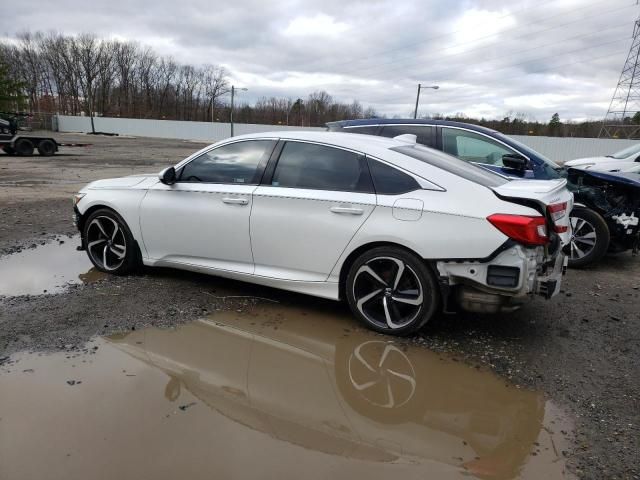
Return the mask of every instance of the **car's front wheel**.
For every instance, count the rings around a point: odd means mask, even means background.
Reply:
[[[125,221],[115,212],[109,209],[100,209],[90,214],[84,223],[83,233],[84,243],[89,258],[96,268],[104,272],[121,275],[132,272],[138,265],[138,255],[134,239]]]
[[[574,268],[581,268],[596,262],[602,258],[606,253],[608,249],[610,240],[610,233],[607,225],[604,219],[597,213],[590,209],[581,207],[575,207],[570,214],[570,220],[572,228],[572,235],[570,245],[569,267]]]
[[[395,335],[410,335],[419,330],[436,312],[439,306],[440,296],[435,279],[422,259],[411,253],[400,248],[392,247],[379,247],[368,251],[359,256],[352,265],[347,276],[345,288],[347,300],[354,315],[368,327],[379,332]]]

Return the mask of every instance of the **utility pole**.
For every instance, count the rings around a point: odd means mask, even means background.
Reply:
[[[640,17],[635,20],[631,46],[628,54],[599,134],[599,138],[638,138],[640,134],[640,125],[631,121],[640,110]]]
[[[236,87],[232,85],[231,88],[231,96],[230,125],[230,129],[231,137],[235,136],[234,135],[234,124],[233,119],[234,105],[234,101],[235,91],[238,90],[246,91],[249,89],[245,88],[236,88]]]
[[[432,89],[436,90],[439,89],[439,85],[424,86],[420,84],[418,84],[417,94],[416,99],[414,114],[414,119],[417,119],[417,116],[419,101],[421,89]]]

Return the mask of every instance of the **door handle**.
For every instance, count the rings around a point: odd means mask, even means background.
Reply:
[[[228,204],[246,205],[248,204],[248,200],[244,198],[232,197],[226,197],[221,200],[225,203]]]
[[[332,207],[331,206],[330,211],[334,213],[341,214],[362,215],[364,212],[364,210],[360,208],[346,207]]]

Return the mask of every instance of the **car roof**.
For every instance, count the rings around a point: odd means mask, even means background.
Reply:
[[[368,119],[344,120],[325,123],[329,127],[337,126],[342,128],[349,127],[365,126],[388,125],[421,125],[440,126],[461,127],[485,133],[500,133],[495,130],[485,127],[469,123],[445,120],[419,119],[396,119],[374,118]]]
[[[267,138],[271,139],[298,140],[308,141],[328,144],[364,152],[371,151],[372,149],[388,149],[400,146],[406,146],[407,142],[384,137],[368,135],[355,135],[348,133],[320,131],[288,130],[280,130],[278,131],[255,133],[237,136],[226,139],[222,143],[244,139],[263,139]]]

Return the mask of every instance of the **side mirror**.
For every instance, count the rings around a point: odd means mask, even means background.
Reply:
[[[527,159],[521,155],[517,154],[506,154],[502,156],[503,166],[507,168],[516,170],[520,171],[524,171],[527,166]]]
[[[176,180],[176,173],[175,169],[172,165],[171,167],[168,167],[161,171],[159,175],[159,179],[163,184],[170,185],[174,184]]]

